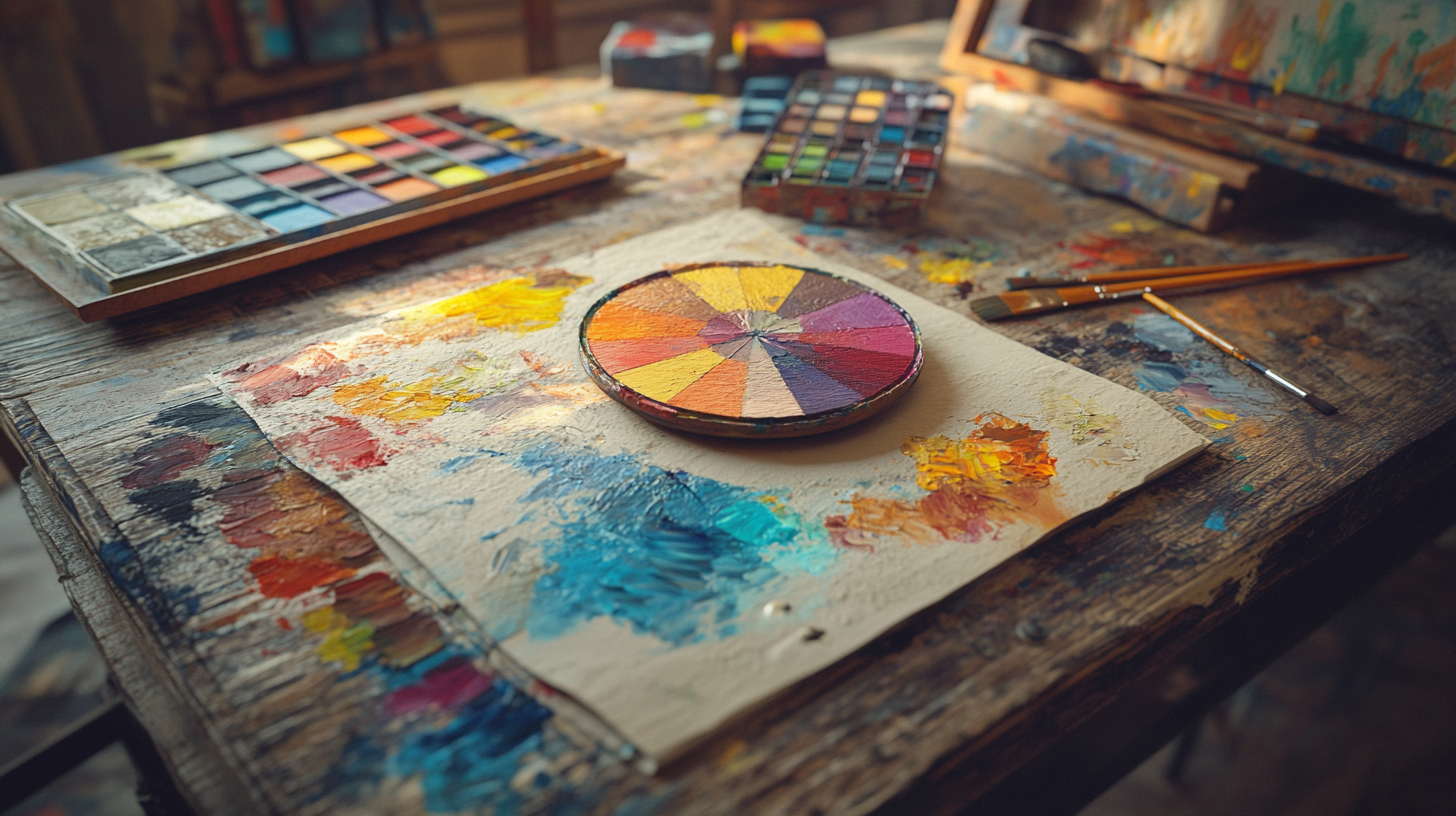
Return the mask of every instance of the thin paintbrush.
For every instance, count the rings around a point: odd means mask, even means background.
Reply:
[[[1337,413],[1337,408],[1274,372],[1264,365],[1248,356],[1238,348],[1220,337],[1156,295],[1144,291],[1142,298],[1186,327],[1288,391],[1294,394],[1324,414],[1331,415]]]
[[[972,300],[970,306],[977,316],[989,321],[1092,303],[1112,301],[1121,298],[1136,297],[1145,291],[1171,292],[1180,290],[1221,288],[1306,273],[1403,259],[1409,256],[1404,253],[1303,263],[1295,265],[1279,264],[1231,271],[1196,274],[1104,284],[1044,289],[1019,290]]]
[[[1214,265],[1159,267],[1122,270],[1087,274],[1073,277],[1015,277],[1006,279],[1007,287],[1013,290],[1036,288],[1059,287],[1071,285],[1110,283],[1186,275],[1269,267],[1288,266],[1310,263],[1307,259],[1277,262],[1261,261]]]

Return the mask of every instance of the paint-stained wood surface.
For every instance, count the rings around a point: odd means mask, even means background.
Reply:
[[[937,196],[916,235],[790,225],[794,240],[968,314],[965,298],[995,290],[1008,274],[1410,251],[1410,262],[1179,299],[1180,308],[1341,408],[1331,419],[1265,385],[1155,311],[1129,303],[995,324],[996,331],[1149,395],[1219,444],[1148,488],[1069,527],[727,730],[697,754],[647,778],[602,734],[583,733],[552,691],[484,661],[481,638],[431,587],[405,587],[398,545],[372,536],[367,520],[282,460],[245,416],[206,383],[205,372],[274,349],[281,338],[327,329],[731,207],[760,139],[727,130],[729,102],[610,88],[596,81],[535,78],[497,85],[498,98],[532,108],[541,124],[627,153],[629,166],[608,181],[353,251],[123,319],[85,325],[7,258],[0,262],[0,417],[35,469],[32,480],[74,530],[51,530],[52,548],[78,607],[192,801],[205,813],[450,812],[494,806],[499,813],[956,813],[1134,687],[1216,637],[1254,603],[1283,596],[1355,531],[1456,463],[1455,244],[1446,221],[1413,217],[1370,195],[1335,189],[1305,206],[1208,238],[952,147]],[[924,53],[927,72],[945,28],[921,26],[862,39],[867,59],[895,49]],[[1175,700],[1200,684],[1179,674],[1159,694]]]

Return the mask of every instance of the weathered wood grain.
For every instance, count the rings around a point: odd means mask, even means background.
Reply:
[[[1456,275],[1456,244],[1445,222],[1408,216],[1386,203],[1342,189],[1214,239],[1146,221],[1140,212],[953,150],[921,234],[786,227],[799,242],[968,314],[965,299],[1023,268],[1039,274],[1086,261],[1096,270],[1153,258],[1192,263],[1260,257],[1351,255],[1402,250],[1414,256],[1403,264],[1182,299],[1178,306],[1341,407],[1333,419],[1276,394],[1226,429],[1187,419],[1220,444],[1176,472],[1050,538],[725,731],[695,755],[648,778],[569,717],[552,716],[500,787],[513,793],[500,810],[528,813],[953,813],[1230,620],[1251,600],[1274,596],[1345,538],[1456,461]],[[348,575],[294,598],[264,596],[251,569],[262,550],[236,542],[237,495],[301,478],[202,377],[211,368],[265,354],[292,334],[322,330],[489,280],[503,269],[549,262],[736,205],[738,179],[756,152],[759,138],[726,131],[725,103],[572,83],[552,102],[550,79],[499,84],[498,98],[528,105],[540,126],[581,135],[628,154],[628,168],[610,181],[305,265],[131,317],[83,325],[7,259],[0,258],[0,404],[49,496],[56,498],[77,535],[52,541],[63,569],[88,588],[72,596],[196,804],[210,813],[399,813],[425,810],[429,794],[418,775],[391,771],[391,758],[454,723],[448,710],[390,714],[389,694],[419,666],[448,655],[487,673],[486,641],[426,595],[401,587],[376,631],[405,623],[436,628],[414,651],[376,646],[357,672],[318,657],[324,634],[278,624],[339,601],[356,581],[375,575],[398,588],[398,574],[349,508],[323,490],[311,502],[349,535]],[[1130,387],[1169,352],[1139,338],[1139,306],[1125,304],[994,324],[997,331]],[[1215,349],[1191,346],[1178,356],[1257,389]],[[205,443],[217,460],[160,460],[158,450]],[[504,671],[496,688],[529,687],[529,680]],[[1153,390],[1149,395],[1174,411],[1186,398]]]

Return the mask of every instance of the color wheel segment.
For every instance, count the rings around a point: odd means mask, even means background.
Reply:
[[[898,305],[863,285],[824,272],[776,264],[716,262],[655,274],[618,289],[594,306],[582,323],[581,342],[589,373],[610,395],[656,422],[702,431],[732,435],[796,435],[840,427],[876,412],[914,380],[920,369],[921,349],[916,324]]]

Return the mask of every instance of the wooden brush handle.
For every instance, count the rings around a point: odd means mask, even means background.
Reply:
[[[1236,270],[1155,278],[1098,285],[1060,288],[1056,290],[1062,301],[1068,305],[1115,299],[1132,295],[1139,296],[1144,291],[1167,291],[1177,289],[1241,283],[1267,279],[1272,279],[1306,273],[1403,259],[1409,256],[1405,253],[1332,260],[1274,264]]]

